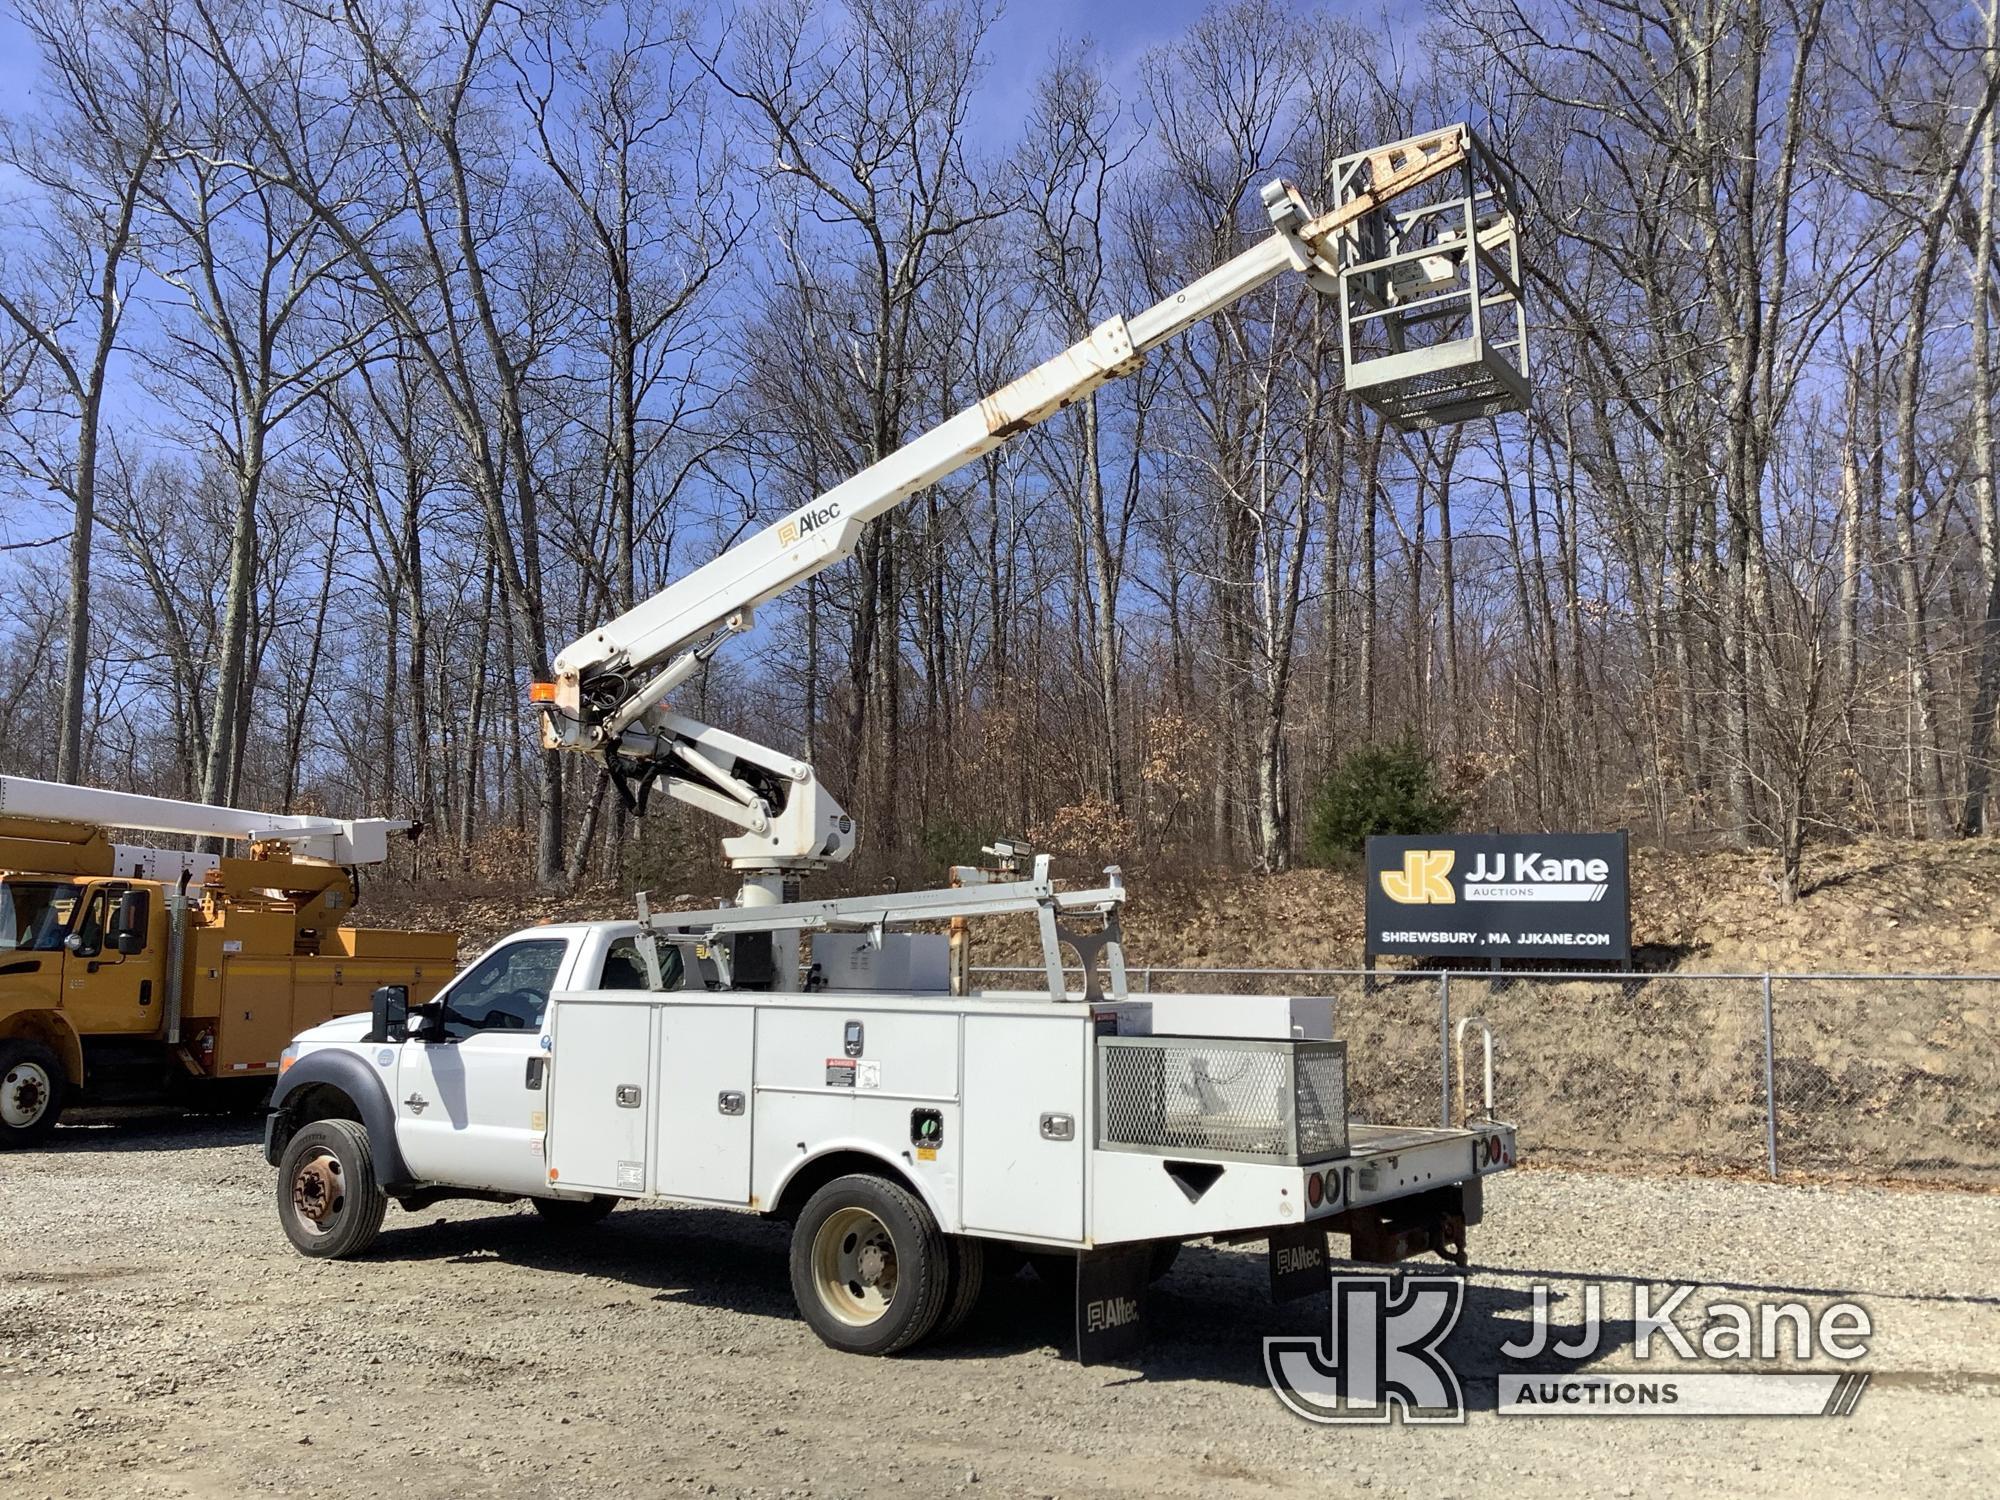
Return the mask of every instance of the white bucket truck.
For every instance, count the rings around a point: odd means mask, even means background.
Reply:
[[[654,789],[734,825],[723,851],[743,880],[735,905],[713,911],[515,933],[421,1007],[385,988],[373,1011],[301,1034],[274,1093],[268,1143],[285,1230],[308,1255],[354,1255],[374,1238],[389,1196],[412,1208],[445,1197],[529,1198],[548,1217],[589,1221],[628,1198],[740,1205],[794,1221],[792,1277],[802,1311],[825,1340],[853,1352],[892,1353],[959,1321],[975,1301],[995,1247],[1031,1254],[1047,1275],[1075,1274],[1082,1355],[1114,1355],[1138,1337],[1146,1277],[1188,1238],[1269,1239],[1279,1289],[1323,1285],[1327,1231],[1348,1232],[1359,1259],[1391,1260],[1429,1248],[1460,1258],[1484,1176],[1513,1162],[1510,1126],[1422,1129],[1351,1123],[1331,1002],[1127,995],[1117,929],[1120,886],[1059,893],[1045,863],[934,892],[802,902],[798,881],[851,855],[855,825],[808,763],[676,711],[667,701],[768,602],[852,554],[866,525],[1003,442],[1139,366],[1154,348],[1292,271],[1339,305],[1345,388],[1406,429],[1490,417],[1526,403],[1526,345],[1512,190],[1462,125],[1363,151],[1335,163],[1336,206],[1316,215],[1288,182],[1263,188],[1270,235],[1132,318],[1110,317],[1082,340],[569,645],[531,692],[545,746],[599,756],[629,811],[642,814]],[[1011,912],[1038,917],[1047,985],[1033,993],[970,993],[941,936],[906,929]],[[1082,987],[1066,988],[1064,943],[1081,959]]]

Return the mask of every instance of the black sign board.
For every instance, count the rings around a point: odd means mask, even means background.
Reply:
[[[1628,963],[1631,958],[1627,836],[1618,834],[1517,834],[1370,837],[1366,847],[1366,953],[1373,955],[1512,957]]]

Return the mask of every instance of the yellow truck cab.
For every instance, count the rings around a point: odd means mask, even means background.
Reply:
[[[299,854],[282,838],[251,838],[248,859],[114,845],[108,826],[156,827],[167,818],[110,800],[105,817],[151,817],[137,824],[30,815],[17,810],[38,800],[75,809],[127,795],[64,787],[39,800],[21,790],[49,785],[4,776],[0,799],[0,1149],[46,1136],[65,1105],[173,1101],[254,1104],[274,1074],[280,1052],[295,1032],[338,1015],[365,1010],[376,985],[408,985],[413,1001],[433,995],[450,976],[457,942],[452,934],[341,926],[356,897],[356,878],[348,867]],[[259,821],[284,831],[282,819],[236,814],[244,829]]]

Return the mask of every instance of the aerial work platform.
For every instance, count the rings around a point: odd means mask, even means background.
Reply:
[[[1342,158],[1335,166],[1335,186],[1339,204],[1373,196],[1377,183],[1410,174],[1412,163],[1455,156],[1449,169],[1355,219],[1342,245],[1339,291],[1346,390],[1402,429],[1419,430],[1526,409],[1530,390],[1517,194],[1507,174],[1462,124]]]

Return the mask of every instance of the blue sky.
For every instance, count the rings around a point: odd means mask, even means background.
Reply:
[[[991,101],[998,108],[1011,96],[1024,98],[1051,45],[1059,37],[1090,36],[1100,43],[1123,92],[1129,92],[1137,59],[1148,48],[1180,34],[1205,7],[1205,0],[1097,0],[1091,4],[1074,0],[1010,0],[990,50],[989,86],[998,97]],[[22,28],[9,9],[0,5],[0,108],[10,113],[20,112],[33,83],[34,61]]]
[[[1138,100],[1138,62],[1149,49],[1177,38],[1207,7],[1209,0],[1004,0],[1006,9],[988,39],[986,74],[975,105],[974,134],[1004,149],[1017,139],[1018,123],[1029,102],[1031,91],[1057,42],[1087,37],[1096,43],[1108,76],[1129,106]],[[0,0],[0,112],[20,119],[35,113],[36,56],[8,0]],[[17,492],[0,507],[0,543],[52,535],[63,525],[53,502],[38,504]],[[111,392],[110,406],[115,424],[137,392],[122,383]]]

